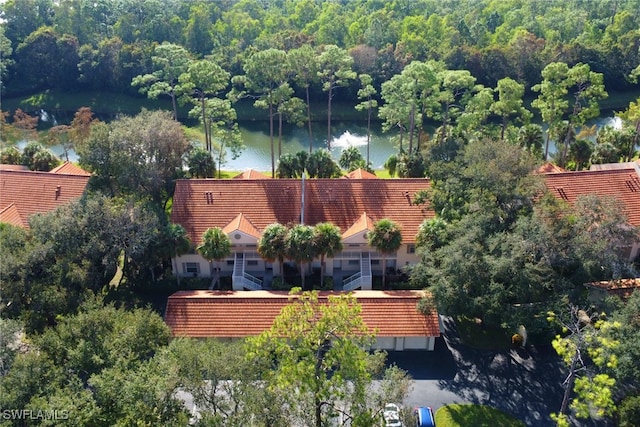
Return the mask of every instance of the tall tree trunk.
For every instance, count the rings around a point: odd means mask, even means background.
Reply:
[[[283,117],[282,113],[277,114],[279,118],[279,122],[278,147],[278,159],[279,161],[282,155],[282,133],[283,121]]]
[[[171,96],[173,111],[173,119],[177,121],[177,109],[176,98],[174,90],[174,88],[172,88],[170,96]]]
[[[545,144],[544,159],[545,163],[548,159],[548,155],[550,138],[550,128],[548,128],[547,131],[546,139]]]
[[[562,164],[559,166],[565,167],[567,158],[568,151],[570,143],[572,126],[571,120],[569,119],[567,127],[567,131],[564,140],[564,146],[562,154],[561,161]]]
[[[309,85],[306,85],[306,93],[307,115],[308,126],[309,136],[309,152],[311,155],[313,148],[313,141],[312,128],[311,115],[310,102]]]
[[[272,178],[275,178],[275,170],[274,147],[274,143],[273,116],[273,107],[271,103],[269,105],[269,110],[270,132],[270,139],[271,161],[271,166]]]
[[[205,103],[204,93],[200,92],[200,97],[202,113],[202,121],[204,130],[205,138],[205,145],[206,149],[210,154],[212,150],[211,144],[211,140],[206,118]]]
[[[328,106],[327,127],[327,148],[330,152],[331,150],[331,129],[332,105],[333,85],[330,85],[329,91],[328,94]]]
[[[366,154],[367,152],[366,159],[366,163],[368,169],[370,162],[370,143],[371,129],[370,131],[371,125],[371,108],[370,104],[368,108],[367,129],[367,149]]]
[[[415,106],[416,105],[412,104],[411,112],[410,114],[409,135],[409,154],[411,154],[413,149],[413,137],[414,129],[415,123],[414,125],[415,115]]]

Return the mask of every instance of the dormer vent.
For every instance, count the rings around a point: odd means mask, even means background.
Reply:
[[[566,193],[566,192],[563,187],[557,187],[556,189],[558,193],[563,200],[568,201],[568,197]]]
[[[205,200],[207,204],[213,204],[214,200],[213,192],[209,191],[205,192],[204,193]]]

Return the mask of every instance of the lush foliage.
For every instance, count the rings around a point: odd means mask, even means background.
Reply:
[[[325,426],[330,418],[340,415],[356,425],[372,425],[381,418],[380,408],[388,401],[401,401],[408,389],[406,374],[391,368],[381,377],[383,381],[379,390],[372,387],[374,379],[383,373],[384,353],[370,353],[367,349],[373,342],[374,337],[360,316],[361,309],[353,296],[348,294],[329,296],[327,302],[320,302],[316,292],[308,292],[292,296],[292,301],[275,320],[272,327],[257,337],[248,339],[248,356],[275,366],[266,371],[264,377],[269,389],[276,391],[284,397],[289,410],[290,425]]]

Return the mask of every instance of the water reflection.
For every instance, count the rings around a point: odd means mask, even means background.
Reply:
[[[222,168],[226,170],[240,171],[251,169],[262,171],[271,171],[269,124],[264,121],[240,122],[240,130],[246,148],[238,159],[232,159],[230,153],[227,153],[226,162]],[[349,122],[333,122],[331,151],[333,158],[337,161],[344,149],[354,146],[358,148],[365,159],[367,148],[367,131],[366,122],[353,121]],[[374,169],[383,169],[383,165],[390,155],[396,153],[398,149],[393,145],[393,140],[396,136],[395,132],[382,133],[380,123],[373,122],[371,130],[370,151],[370,160]],[[293,154],[302,150],[308,151],[310,140],[307,126],[300,127],[284,124],[282,134],[282,154],[289,153]],[[312,129],[313,138],[311,142],[314,150],[327,147],[327,129],[325,123],[319,122],[313,124]],[[611,126],[618,129],[623,125],[620,117],[602,117],[591,121],[588,125],[596,124],[598,128],[605,126]],[[63,159],[65,158],[64,151],[61,146],[52,146],[51,150],[55,155]],[[49,121],[56,124],[55,117],[42,110],[43,121]],[[276,159],[278,154],[278,132],[277,127],[274,131],[274,147]],[[75,152],[69,151],[69,161],[77,162],[78,158]],[[550,151],[555,151],[555,143],[550,143]],[[26,143],[20,142],[18,147],[23,148]]]

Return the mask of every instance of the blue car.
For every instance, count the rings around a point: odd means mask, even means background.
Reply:
[[[435,422],[432,409],[429,407],[422,407],[414,409],[414,413],[417,427],[435,427]]]

